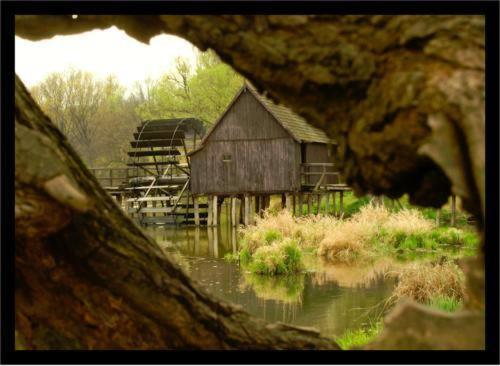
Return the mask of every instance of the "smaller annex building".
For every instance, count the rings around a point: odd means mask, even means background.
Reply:
[[[317,189],[319,185],[340,183],[334,164],[336,159],[336,143],[322,131],[310,125],[302,118],[283,105],[278,105],[258,93],[253,86],[245,83],[233,99],[223,114],[206,134],[198,147],[189,154],[191,167],[191,192],[195,195],[209,195],[226,196],[246,194],[253,195],[266,195],[292,193]]]

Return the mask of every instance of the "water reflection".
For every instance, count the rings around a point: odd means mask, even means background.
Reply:
[[[390,273],[392,263],[388,259],[364,266],[329,265],[319,261],[313,272],[292,276],[271,277],[247,273],[234,263],[230,263],[222,259],[226,253],[236,253],[238,245],[238,233],[228,225],[215,228],[150,228],[146,230],[164,249],[177,255],[175,259],[204,290],[223,300],[242,305],[244,309],[256,316],[271,321],[281,321],[299,325],[316,327],[327,336],[340,335],[349,328],[357,328],[368,322],[375,312],[382,312],[385,299],[389,297],[395,284],[395,279],[385,274]]]

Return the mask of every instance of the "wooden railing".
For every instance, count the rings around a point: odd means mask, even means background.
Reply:
[[[89,169],[94,175],[102,186],[107,189],[116,188],[127,182],[130,178],[134,177],[138,177],[153,176],[157,174],[156,172],[149,172],[141,168],[131,167],[125,167],[123,168],[91,168]],[[186,174],[186,168],[175,166],[171,166],[169,174],[174,175]]]
[[[127,168],[92,168],[88,169],[94,174],[100,184],[105,188],[118,187],[127,181],[132,174],[129,175],[131,169]]]
[[[302,163],[301,168],[300,177],[302,186],[310,186],[315,188],[312,190],[317,190],[321,186],[331,185],[338,184],[342,184],[339,171],[335,171],[335,163]],[[334,179],[329,178],[334,176]]]

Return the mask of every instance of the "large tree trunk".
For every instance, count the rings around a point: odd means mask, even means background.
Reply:
[[[232,305],[216,301],[199,290],[182,270],[149,238],[132,222],[103,190],[78,158],[63,136],[34,103],[20,80],[16,79],[15,147],[16,151],[15,213],[16,259],[16,328],[20,344],[26,348],[49,349],[143,348],[154,349],[177,348],[259,349],[270,348],[284,349],[303,348],[339,349],[333,341],[320,337],[317,331],[280,324],[268,324],[252,318],[245,312]]]
[[[115,25],[143,42],[164,31],[183,36],[202,49],[212,48],[259,88],[268,90],[271,97],[290,106],[314,125],[323,129],[339,142],[344,176],[356,192],[397,197],[407,192],[414,203],[437,207],[444,203],[451,191],[462,197],[465,208],[476,216],[482,233],[485,209],[484,156],[484,18],[479,16],[81,16],[75,21],[68,16],[17,16],[16,31],[20,36],[37,39]],[[160,347],[227,348],[256,347],[336,347],[316,334],[263,325],[230,306],[216,302],[198,291],[178,267],[168,261],[153,243],[119,211],[86,171],[61,135],[40,113],[22,87],[18,85],[16,91],[16,211],[17,329],[28,347]],[[469,303],[481,308],[483,282],[481,257],[467,279],[475,282]],[[400,332],[396,340],[377,343],[380,348],[401,347],[400,337],[412,337]],[[431,341],[418,343],[422,348],[434,348],[435,343]],[[465,347],[451,340],[440,347]],[[475,319],[481,331],[482,312]],[[477,348],[481,341],[469,345]]]

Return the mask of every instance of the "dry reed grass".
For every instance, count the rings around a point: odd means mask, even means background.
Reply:
[[[422,303],[428,303],[436,298],[451,298],[459,301],[463,300],[465,292],[465,280],[463,271],[456,264],[449,262],[434,264],[427,262],[414,262],[405,266],[398,271],[398,283],[389,301],[396,301],[403,297],[407,297]]]

